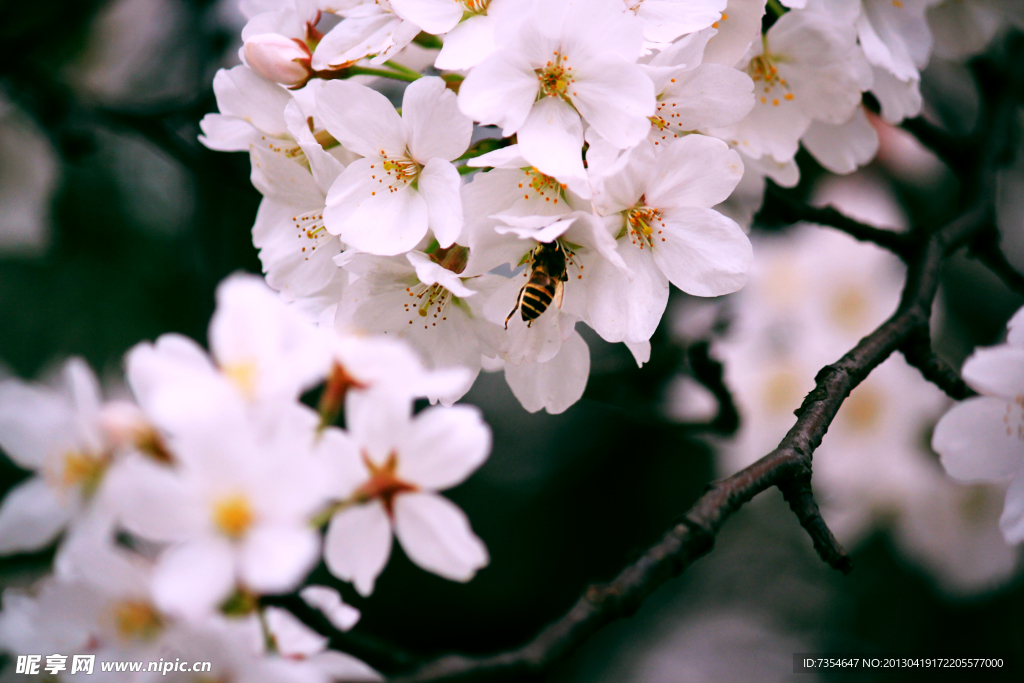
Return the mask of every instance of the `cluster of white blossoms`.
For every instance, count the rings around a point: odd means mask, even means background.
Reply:
[[[762,200],[766,176],[788,187],[800,178],[794,158],[801,143],[829,170],[846,174],[873,159],[879,142],[862,103],[863,92],[872,91],[887,121],[895,123],[920,111],[919,70],[927,62],[932,43],[923,0],[796,0],[772,5],[773,25],[763,33],[766,0],[243,0],[242,65],[218,73],[214,85],[220,111],[203,119],[203,143],[215,150],[250,152],[253,182],[264,197],[253,231],[268,284],[324,326],[407,338],[430,368],[502,369],[515,396],[530,411],[562,412],[582,396],[589,371],[589,350],[575,327],[582,321],[608,342],[624,342],[640,365],[649,357],[649,341],[666,308],[670,283],[692,295],[714,297],[741,289],[753,255],[744,230]],[[429,396],[448,405],[469,390],[474,377],[450,392]]]
[[[303,584],[322,558],[330,572],[368,596],[390,556],[394,535],[414,564],[455,581],[468,581],[490,558],[462,510],[437,492],[463,482],[490,454],[491,435],[478,410],[469,406],[431,407],[413,414],[415,398],[450,391],[466,382],[465,369],[428,371],[405,343],[381,337],[345,337],[314,327],[254,276],[236,275],[221,284],[209,333],[210,354],[190,339],[172,333],[134,347],[126,356],[126,378],[134,400],[103,401],[95,378],[82,360],[68,360],[56,386],[26,384],[15,379],[0,383],[0,445],[16,464],[33,474],[9,492],[0,507],[0,553],[38,552],[59,539],[53,573],[29,591],[7,589],[0,614],[0,648],[13,653],[95,654],[102,660],[210,659],[219,680],[264,681],[378,680],[375,671],[348,655],[327,649],[327,641],[283,609],[263,605],[261,597],[296,592],[341,630],[351,628],[360,616],[333,588]],[[318,411],[306,406],[299,397],[322,384]],[[343,413],[344,429],[333,425]]]

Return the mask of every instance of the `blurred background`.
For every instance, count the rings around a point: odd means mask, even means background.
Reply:
[[[770,203],[752,229],[757,264],[747,289],[723,300],[699,301],[675,292],[648,365],[638,370],[628,352],[589,335],[594,371],[584,400],[562,415],[526,414],[498,375],[483,375],[465,401],[481,406],[495,434],[494,454],[475,477],[451,492],[491,551],[492,563],[466,586],[418,570],[397,551],[369,600],[340,587],[364,618],[341,644],[389,673],[389,658],[373,652],[379,640],[399,646],[399,659],[453,651],[484,653],[516,646],[568,609],[589,582],[609,579],[684,513],[711,479],[731,473],[770,450],[788,427],[818,368],[836,359],[894,310],[903,270],[894,257],[823,227],[780,225]],[[248,155],[209,152],[196,141],[201,115],[217,110],[210,85],[216,69],[237,63],[237,35],[244,22],[233,0],[78,0],[73,3],[7,2],[0,6],[0,376],[44,377],[68,354],[87,358],[113,394],[121,392],[121,357],[131,345],[174,330],[204,342],[216,284],[230,272],[260,270],[250,232],[260,197],[250,184]],[[793,652],[1003,657],[1024,666],[1024,582],[1018,549],[1005,547],[996,526],[1003,499],[999,488],[958,486],[947,479],[928,445],[931,428],[949,402],[896,355],[851,396],[815,459],[815,488],[827,519],[852,553],[856,569],[846,578],[824,566],[777,491],[766,492],[729,521],[711,554],[651,596],[637,614],[602,631],[550,677],[559,682],[935,680],[923,671],[791,673]],[[957,177],[907,134],[875,119],[882,144],[877,161],[850,177],[830,176],[801,154],[802,182],[789,196],[836,204],[856,218],[897,229],[941,223],[957,211]],[[1024,300],[963,252],[946,265],[933,333],[938,351],[957,367],[976,345],[997,343],[1008,319]],[[970,132],[979,101],[971,73],[964,65],[935,58],[922,83],[928,117],[954,134]],[[1024,154],[1000,179],[1002,244],[1011,262],[1024,268]],[[51,559],[45,554],[0,558],[0,584],[27,584]],[[26,475],[2,458],[0,486],[4,491]],[[721,361],[728,395],[713,380]],[[989,52],[998,61],[1004,39],[997,35]],[[316,582],[335,583],[321,567]]]

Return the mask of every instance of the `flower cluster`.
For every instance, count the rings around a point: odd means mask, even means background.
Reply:
[[[774,2],[774,24],[762,33],[765,0],[554,0],[348,0],[340,4],[306,0],[244,1],[243,65],[219,73],[214,84],[220,111],[203,119],[204,143],[213,149],[251,152],[253,183],[265,195],[253,232],[268,283],[325,325],[407,338],[431,368],[504,369],[509,385],[526,409],[561,412],[581,397],[589,370],[589,352],[575,326],[582,321],[608,342],[625,342],[640,365],[649,357],[649,340],[665,311],[670,283],[695,296],[719,296],[741,288],[753,256],[743,229],[761,203],[766,176],[787,187],[800,178],[794,157],[801,143],[828,169],[845,174],[872,160],[879,142],[861,100],[869,88],[881,104],[884,118],[894,123],[920,110],[919,73],[932,47],[923,2],[790,0],[788,12]],[[430,399],[450,403],[469,390],[467,384]],[[400,96],[382,77],[407,83],[398,108],[388,99]]]
[[[445,578],[466,582],[488,562],[488,552],[459,508],[437,492],[459,484],[488,457],[491,436],[477,409],[464,406],[429,408],[414,414],[414,399],[465,384],[465,369],[428,371],[403,343],[385,338],[335,336],[332,330],[318,330],[254,276],[237,275],[221,284],[209,333],[210,354],[189,339],[172,333],[135,347],[126,356],[126,378],[134,400],[102,401],[95,377],[78,358],[66,362],[58,386],[29,385],[13,379],[0,384],[0,445],[20,467],[34,473],[7,494],[0,508],[0,553],[40,551],[61,536],[52,574],[31,592],[8,589],[0,619],[0,646],[11,652],[97,653],[110,660],[154,660],[185,652],[193,659],[208,651],[218,674],[236,681],[377,680],[374,670],[350,656],[327,649],[327,641],[281,608],[263,605],[263,596],[296,592],[343,631],[351,628],[360,615],[329,586],[301,586],[322,557],[329,571],[367,596],[390,556],[393,535],[414,563]],[[317,411],[299,398],[322,383]],[[346,427],[333,426],[341,414]]]

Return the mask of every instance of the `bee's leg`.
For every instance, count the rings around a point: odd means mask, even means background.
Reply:
[[[554,290],[554,302],[557,308],[561,309],[563,297],[564,291],[564,282],[560,279],[556,280]]]
[[[520,290],[519,294],[518,294],[515,306],[506,318],[504,326],[507,331],[507,326],[509,321],[515,313],[520,307],[526,288],[525,284]]]

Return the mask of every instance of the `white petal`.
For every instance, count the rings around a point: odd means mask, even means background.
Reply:
[[[490,561],[485,545],[473,532],[465,513],[455,505],[441,496],[430,493],[406,493],[395,498],[395,533],[405,552],[414,563],[425,569],[448,579],[465,582],[470,580],[478,570]]]
[[[569,97],[583,118],[604,138],[621,150],[634,145],[644,138],[650,129],[648,117],[654,114],[656,104],[653,84],[644,72],[637,66],[624,61],[600,59],[577,64],[576,81],[568,86]]]
[[[879,141],[877,133],[868,121],[863,107],[858,107],[849,121],[840,125],[832,125],[818,121],[814,121],[801,140],[803,144],[821,165],[831,172],[839,174],[849,174],[872,160],[878,149]]]
[[[134,396],[144,411],[149,413],[156,395],[169,379],[186,374],[191,376],[216,374],[216,369],[204,350],[194,341],[181,335],[171,333],[162,335],[152,344],[143,342],[130,349],[125,359],[126,369],[126,378]]]
[[[1024,347],[1024,308],[1020,308],[1007,323],[1007,343],[1014,346]]]
[[[477,292],[465,286],[459,276],[455,273],[446,269],[422,252],[413,251],[406,254],[406,258],[415,269],[417,278],[424,284],[439,284],[457,296],[462,297],[474,296]]]
[[[328,195],[324,218],[328,230],[339,235],[346,244],[371,254],[392,255],[403,253],[415,248],[426,233],[428,225],[428,210],[423,196],[409,185],[399,185],[393,192],[371,177],[380,171],[380,161],[364,158],[351,163],[337,180]],[[370,164],[376,164],[377,168],[371,169]]]
[[[208,148],[217,151],[247,151],[251,143],[259,134],[250,122],[237,118],[211,113],[204,116],[200,123],[200,127],[203,132],[198,138],[200,142]]]
[[[505,377],[514,394],[527,411],[534,412],[545,409],[551,414],[562,413],[581,398],[586,386],[590,368],[590,356],[587,344],[578,333],[574,332],[563,342],[557,354],[547,362],[541,363],[524,362],[518,365],[505,364]]]
[[[881,115],[884,120],[894,125],[898,124],[905,118],[916,116],[920,112],[923,102],[920,87],[920,79],[901,81],[884,69],[876,67],[873,71],[873,80],[871,91],[877,98],[881,107]]]
[[[213,85],[217,100],[219,110],[222,115],[235,117],[249,122],[260,131],[277,138],[290,138],[284,116],[284,110],[291,97],[285,89],[261,77],[246,66],[240,65],[228,70],[217,71]]]
[[[193,620],[197,620],[211,614],[221,602],[227,598],[235,585],[233,552],[227,540],[208,538],[167,549],[159,558],[154,569],[152,586],[154,601],[161,610]]]
[[[669,293],[668,280],[655,264],[650,249],[640,249],[629,242],[629,237],[619,240],[621,256],[633,275],[632,279],[623,271],[604,259],[588,259],[584,273],[587,289],[587,321],[602,338],[609,342],[632,341],[644,341],[652,336],[659,323],[667,305]]]
[[[977,349],[964,363],[962,373],[966,382],[979,392],[1000,397],[1012,401],[1024,395],[1024,348],[1006,345]]]
[[[655,262],[672,283],[687,293],[699,296],[718,296],[736,291],[744,285],[753,257],[749,239],[734,221],[710,209],[682,208],[664,212],[664,241],[655,241],[653,254]]]
[[[486,460],[491,448],[491,433],[479,410],[471,406],[459,406],[450,408],[433,407],[420,412],[413,421],[412,426],[398,446],[400,478],[424,488],[432,490],[443,490],[461,483]]]
[[[308,213],[297,211],[297,207],[281,204],[265,198],[261,201],[252,232],[254,245],[259,249],[259,257],[269,286],[280,293],[284,299],[289,301],[318,294],[332,283],[338,276],[338,267],[332,260],[342,249],[341,241],[327,231],[319,228],[322,224],[311,216],[322,215],[323,204]],[[297,227],[294,219],[300,216],[311,222]]]
[[[304,658],[317,655],[327,648],[329,639],[308,627],[290,612],[278,607],[269,606],[263,609],[263,616],[265,620],[267,630],[273,636],[278,652],[286,657]]]
[[[442,34],[448,32],[459,23],[463,14],[463,8],[459,3],[452,0],[390,0],[396,14],[404,19],[414,23],[424,31],[431,34]]]
[[[390,13],[381,12],[364,16],[351,16],[335,25],[318,44],[311,60],[311,67],[316,70],[323,70],[335,66],[395,47],[397,42],[404,40],[405,26],[411,24]]]
[[[122,525],[131,532],[153,541],[171,541],[184,540],[206,524],[205,513],[192,491],[188,489],[178,474],[170,468],[136,455],[120,463],[109,472],[104,482],[104,486]]]
[[[473,68],[462,83],[459,90],[459,107],[467,116],[484,125],[493,124],[503,127],[503,136],[509,136],[517,131],[525,122],[534,104],[539,88],[539,81],[529,63],[521,59],[512,60],[501,52],[497,52]]]
[[[458,239],[463,227],[462,205],[460,196],[461,178],[457,170],[450,162],[435,156],[426,163],[418,177],[418,189],[426,204],[429,227],[438,241],[440,247],[445,248],[450,247]]]
[[[444,36],[444,43],[434,63],[435,68],[442,70],[451,70],[470,69],[494,52],[496,46],[494,33],[497,22],[495,18],[485,15],[469,17],[457,25]]]
[[[402,118],[408,132],[409,151],[414,159],[423,164],[436,157],[446,160],[453,160],[467,150],[472,134],[472,121],[459,110],[457,97],[439,77],[425,77],[417,80],[407,87],[403,99]],[[449,0],[445,0],[450,4],[456,4]]]
[[[358,621],[361,615],[359,610],[343,601],[339,592],[331,587],[316,585],[309,585],[300,590],[299,595],[308,605],[322,612],[334,627],[344,632],[350,630]]]
[[[381,504],[374,502],[343,510],[336,514],[331,520],[324,543],[324,560],[331,573],[341,579],[352,582],[358,592],[365,597],[372,593],[376,579],[386,564],[390,554],[392,541],[390,521]]]
[[[1024,445],[1018,435],[1020,409],[1005,400],[988,397],[975,397],[962,402],[949,410],[936,425],[932,439],[932,447],[940,456],[940,460],[950,476],[962,481],[1000,481],[1012,476],[1024,462]],[[1009,424],[1003,420],[1010,416]]]
[[[33,477],[11,489],[6,495],[0,508],[0,554],[35,551],[44,547],[53,541],[70,519],[73,509],[67,502],[59,499],[52,488],[40,477]]]
[[[660,98],[658,112],[671,129],[679,132],[731,125],[740,121],[754,106],[753,83],[748,75],[739,70],[715,64],[705,64],[691,71],[678,73]]]
[[[300,520],[293,525],[261,525],[251,530],[246,536],[240,551],[240,576],[246,585],[260,593],[285,593],[295,588],[316,563],[319,549],[319,538],[313,529],[304,527]]]
[[[0,447],[16,463],[26,469],[41,470],[48,458],[64,450],[72,450],[78,446],[74,414],[66,398],[52,390],[27,384],[17,380],[0,381]]]
[[[545,97],[535,104],[517,134],[520,151],[529,162],[543,173],[558,177],[585,177],[582,160],[583,131],[580,117],[569,105],[555,97]]]
[[[743,164],[738,154],[721,140],[703,135],[689,135],[667,145],[656,158],[656,167],[647,189],[646,204],[659,209],[687,206],[708,208],[724,201],[731,193],[743,176]]]
[[[1017,474],[1007,491],[1004,509],[999,521],[1000,528],[1007,543],[1012,544],[1019,544],[1024,542],[1024,470]]]
[[[348,149],[363,156],[378,157],[400,157],[406,154],[407,141],[404,123],[394,107],[383,95],[365,86],[350,82],[336,80],[325,84],[316,94],[316,109],[317,117],[332,136]]]
[[[641,367],[650,360],[651,348],[650,341],[645,341],[643,342],[625,342],[626,347],[629,349],[634,358],[637,363],[638,367]],[[681,376],[685,378],[687,376]]]

